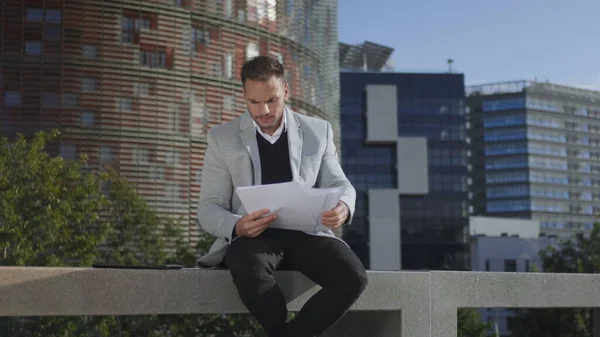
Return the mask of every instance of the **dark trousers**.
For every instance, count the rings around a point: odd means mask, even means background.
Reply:
[[[226,266],[230,271],[242,301],[270,337],[311,337],[320,335],[342,317],[365,289],[367,282],[367,276],[363,265],[354,253],[341,241],[334,238],[310,235],[303,232],[278,229],[268,229],[256,238],[238,237],[228,248],[225,260]],[[322,287],[304,306],[292,321],[285,323],[288,313],[285,299],[275,280],[274,273],[275,269],[298,270]]]

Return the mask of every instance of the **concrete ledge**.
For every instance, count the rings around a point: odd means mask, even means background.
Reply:
[[[370,271],[367,289],[348,314],[335,326],[325,336],[386,336],[427,337],[456,336],[457,307],[534,307],[539,308],[562,307],[600,307],[600,275],[584,274],[460,272],[382,272]],[[239,298],[228,271],[192,269],[172,270],[145,270],[23,267],[0,267],[0,316],[140,315],[159,314],[226,313],[247,313]],[[277,277],[288,302],[289,309],[296,312],[320,288],[297,272],[278,272]],[[594,317],[600,317],[600,311],[596,311]]]
[[[432,319],[432,336],[438,337],[447,336],[456,336],[457,331],[456,318],[458,308],[468,307],[477,308],[491,308],[495,307],[510,308],[549,308],[572,307],[600,307],[600,275],[592,274],[525,273],[503,272],[435,272],[431,273]]]

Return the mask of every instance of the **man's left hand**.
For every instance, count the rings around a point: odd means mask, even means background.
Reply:
[[[336,228],[340,226],[345,223],[349,215],[349,208],[344,202],[340,201],[335,208],[329,211],[323,212],[321,215],[322,224],[330,228]]]

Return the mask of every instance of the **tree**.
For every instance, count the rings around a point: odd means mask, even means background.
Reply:
[[[491,328],[491,324],[486,322],[482,324],[479,313],[475,309],[471,308],[458,308],[457,319],[458,325],[457,327],[458,337],[485,337],[487,333]]]
[[[572,309],[541,309],[515,310],[515,314],[513,333],[515,337],[525,336],[548,337],[568,337],[572,336],[593,337],[592,322],[592,309],[574,308]],[[550,246],[540,252],[543,271],[555,273],[600,273],[600,222],[597,221],[589,235],[577,235],[573,238],[562,242],[557,246]]]
[[[13,266],[89,266],[96,261],[123,263],[176,263],[191,267],[195,264],[194,251],[181,233],[177,221],[160,217],[147,204],[130,183],[111,170],[98,173],[83,173],[87,160],[85,155],[73,161],[51,156],[44,150],[60,135],[55,131],[50,134],[39,132],[30,140],[20,135],[12,144],[6,138],[0,139],[0,265]],[[257,323],[247,315],[157,315],[159,316],[0,318],[0,336],[29,337],[67,337],[152,336],[170,337],[260,335],[261,331]]]

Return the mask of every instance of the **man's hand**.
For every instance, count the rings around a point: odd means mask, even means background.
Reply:
[[[238,220],[235,226],[235,231],[238,236],[242,236],[249,237],[253,238],[259,235],[266,230],[271,223],[276,219],[276,215],[271,215],[263,217],[265,214],[269,213],[269,209],[262,209],[246,215]]]
[[[322,224],[330,228],[336,228],[340,226],[345,223],[349,215],[349,208],[344,202],[340,201],[335,208],[329,211],[324,212],[321,214]]]

